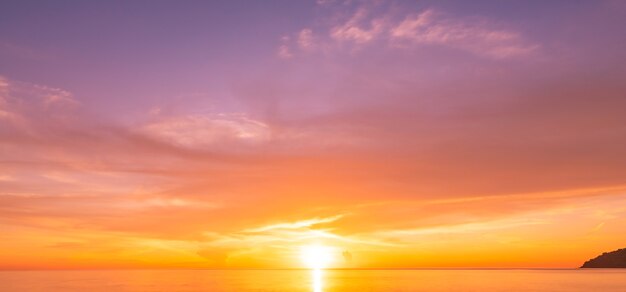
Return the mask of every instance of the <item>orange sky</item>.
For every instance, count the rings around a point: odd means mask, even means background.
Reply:
[[[123,13],[94,3],[71,9],[22,6],[17,2],[0,7],[0,18],[8,24],[0,28],[0,83],[0,269],[187,268],[302,268],[300,247],[320,243],[333,250],[332,268],[519,267],[576,267],[600,253],[624,247],[626,240],[626,88],[624,17],[626,7],[618,1],[531,3],[526,11],[484,0],[471,7],[459,2],[357,2],[327,1],[287,3],[279,9],[256,4],[242,10],[225,3],[181,4],[179,14],[160,6],[145,10],[130,3]],[[77,22],[94,33],[85,34],[72,30]],[[69,19],[55,27],[45,23]]]

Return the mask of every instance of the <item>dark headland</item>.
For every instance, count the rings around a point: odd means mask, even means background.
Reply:
[[[622,248],[624,249],[620,249],[610,252],[606,252],[599,256],[590,260],[586,261],[580,268],[626,268],[626,248]]]

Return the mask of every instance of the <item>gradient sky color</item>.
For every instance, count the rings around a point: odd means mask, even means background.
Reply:
[[[597,254],[626,246],[626,1],[358,1],[320,0],[308,1],[1,1],[0,11],[0,269],[135,268],[303,268],[298,252],[303,245],[322,244],[333,249],[333,268],[479,267],[576,267]]]

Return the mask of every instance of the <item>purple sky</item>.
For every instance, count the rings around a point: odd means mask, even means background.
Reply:
[[[286,258],[293,246],[317,239],[337,247],[353,250],[360,267],[423,266],[571,266],[591,255],[623,244],[626,194],[626,1],[309,1],[1,1],[0,6],[0,226],[14,230],[0,236],[0,250],[30,250],[22,257],[0,252],[0,268],[41,267],[78,267],[159,266],[159,262],[142,261],[142,249],[150,245],[152,258],[163,258],[167,266],[293,267]],[[466,263],[451,255],[440,262],[425,257],[460,242],[481,247],[468,251],[474,259]],[[91,263],[69,257],[76,249],[97,260]],[[497,261],[498,254],[520,254],[507,262]],[[559,249],[563,241],[578,242],[569,249]],[[415,241],[424,242],[419,251],[408,248]],[[115,250],[109,258],[100,257],[102,250]],[[545,258],[523,257],[530,251]],[[386,247],[389,257],[379,256]],[[487,229],[493,237],[481,236]],[[183,256],[171,250],[189,252]]]

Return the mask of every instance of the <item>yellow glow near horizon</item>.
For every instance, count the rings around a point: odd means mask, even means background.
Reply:
[[[312,269],[322,269],[326,267],[332,260],[332,253],[330,248],[322,245],[310,245],[302,247],[301,252],[301,257],[306,266]]]

